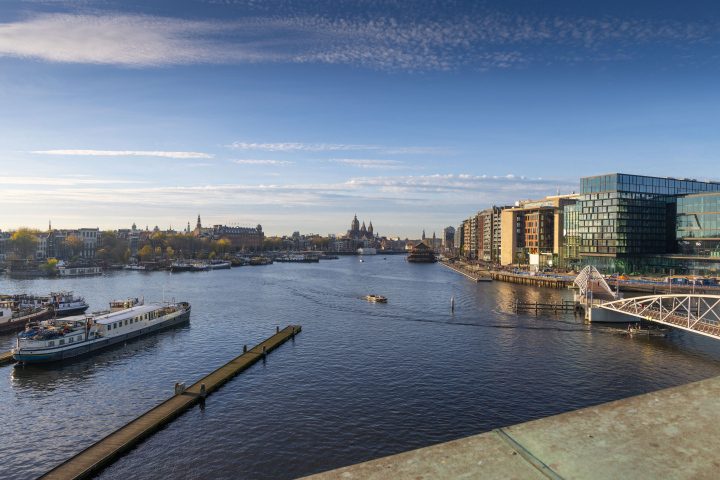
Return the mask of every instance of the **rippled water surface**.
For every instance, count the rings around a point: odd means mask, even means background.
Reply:
[[[720,375],[720,342],[676,330],[667,338],[631,338],[608,326],[590,325],[572,314],[514,315],[513,301],[555,301],[572,298],[571,292],[495,282],[478,284],[440,265],[408,265],[401,256],[325,260],[318,264],[278,264],[199,273],[115,272],[94,278],[25,280],[0,278],[0,293],[47,293],[64,288],[85,296],[94,311],[105,307],[110,300],[144,295],[147,301],[173,297],[193,304],[190,324],[108,349],[92,356],[50,366],[0,366],[0,477],[16,479],[33,478],[171,396],[175,381],[194,382],[274,333],[276,326],[303,325],[302,333],[207,398],[204,408],[196,406],[100,474],[102,479],[209,478],[293,478],[683,383]],[[372,304],[362,298],[369,292],[388,296],[388,304]],[[1,334],[0,351],[10,350],[14,335]],[[450,312],[450,297],[455,297],[455,315]]]

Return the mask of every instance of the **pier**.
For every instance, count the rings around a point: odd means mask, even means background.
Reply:
[[[0,366],[10,364],[15,362],[15,359],[13,357],[11,352],[5,352],[7,353],[0,354]]]
[[[541,310],[546,311],[550,310],[554,312],[563,311],[574,311],[580,309],[580,305],[573,301],[564,301],[551,303],[523,302],[516,300],[515,305],[515,313],[527,310],[534,310],[536,314]]]
[[[477,282],[491,282],[492,280],[491,278],[487,278],[480,275],[468,271],[461,267],[450,264],[449,263],[440,261],[440,264]]]
[[[489,273],[492,279],[495,280],[518,284],[539,286],[558,289],[563,289],[573,284],[574,279],[570,278],[559,278],[540,275],[518,274],[507,272],[490,271]]]
[[[278,328],[276,334],[206,376],[186,389],[183,384],[175,384],[176,394],[164,402],[45,473],[39,479],[84,479],[91,478],[148,437],[238,374],[265,357],[270,352],[300,332],[302,326],[289,326],[282,330]]]

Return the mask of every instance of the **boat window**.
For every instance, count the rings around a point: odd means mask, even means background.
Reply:
[[[65,343],[64,339],[60,339],[62,340],[59,340],[59,345],[63,345]]]
[[[68,340],[68,343],[72,343],[74,340],[73,336],[72,338],[71,336]]]
[[[126,318],[125,322],[125,325],[128,325],[128,320]]]
[[[54,346],[54,341],[51,341],[47,342],[47,345],[50,347]]]
[[[80,341],[82,341],[82,336],[78,336],[77,340]]]
[[[146,313],[145,315],[145,320],[149,319],[148,318],[148,316]]]

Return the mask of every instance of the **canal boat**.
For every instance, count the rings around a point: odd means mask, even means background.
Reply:
[[[231,263],[227,261],[222,261],[220,262],[212,262],[210,266],[212,270],[225,269],[230,269],[231,267]]]
[[[662,328],[655,326],[650,326],[646,327],[640,326],[635,327],[629,326],[627,330],[627,334],[634,335],[655,336],[666,337],[669,330],[668,328]]]
[[[146,305],[136,305],[117,311],[95,315],[81,315],[39,322],[27,326],[25,331],[18,335],[16,346],[11,352],[14,359],[22,363],[44,363],[58,361],[89,353],[178,324],[189,321],[191,307],[186,301],[176,303],[154,303]]]
[[[20,301],[23,308],[33,307],[37,308],[45,306],[52,306],[56,315],[61,316],[80,314],[84,312],[89,308],[89,304],[81,297],[75,297],[72,291],[61,291],[59,292],[52,292],[49,296],[35,295],[18,295],[17,297]]]
[[[172,264],[170,268],[171,272],[175,272],[192,271],[193,267],[193,265],[189,263],[182,261],[177,261]]]
[[[50,318],[54,315],[54,311],[52,307],[48,305],[42,306],[34,306],[22,307],[19,301],[11,300],[4,300],[0,302],[0,331],[4,331],[15,330],[23,328],[30,322],[44,320]]]
[[[371,294],[366,296],[366,299],[372,302],[379,303],[387,303],[387,299],[386,297],[373,294]]]

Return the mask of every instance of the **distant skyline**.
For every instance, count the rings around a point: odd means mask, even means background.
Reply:
[[[6,0],[0,6],[0,140],[1,230],[24,226],[46,230],[49,219],[55,228],[144,226],[183,229],[201,214],[204,223],[261,223],[267,235],[345,233],[355,212],[382,235],[418,238],[424,228],[430,236],[486,207],[579,190],[579,177],[618,172],[720,181],[720,92],[717,87],[720,70],[720,3],[707,1],[644,1],[622,2],[402,0],[147,0]]]

